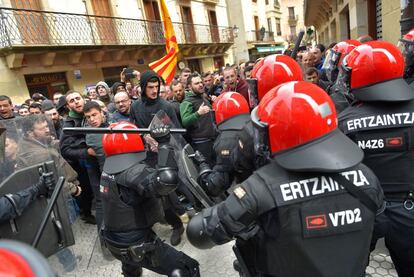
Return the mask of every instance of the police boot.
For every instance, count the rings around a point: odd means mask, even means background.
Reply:
[[[174,246],[178,245],[181,241],[181,237],[184,232],[184,227],[182,224],[180,227],[172,230],[172,232],[170,240],[172,246]]]

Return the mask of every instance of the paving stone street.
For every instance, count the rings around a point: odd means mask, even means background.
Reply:
[[[120,262],[116,260],[110,261],[105,260],[102,255],[95,225],[89,225],[77,220],[73,226],[76,242],[71,248],[77,260],[77,267],[70,272],[66,272],[60,263],[58,258],[54,256],[49,258],[50,263],[57,272],[59,276],[78,277],[98,276],[100,277],[109,276],[113,277],[122,276]],[[184,233],[182,242],[176,248],[184,252],[200,262],[201,276],[211,277],[215,276],[234,277],[238,276],[237,272],[233,269],[232,264],[235,257],[231,248],[233,243],[215,247],[209,250],[200,250],[193,247],[187,240]],[[375,277],[388,276],[397,276],[396,272],[389,256],[388,255],[383,243],[379,243],[370,260],[370,265],[367,269],[367,276]],[[160,237],[168,242],[171,231],[169,226],[156,224],[155,230]],[[148,277],[161,275],[145,270],[143,276]]]

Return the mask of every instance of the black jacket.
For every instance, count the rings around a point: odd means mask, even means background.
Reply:
[[[146,87],[149,80],[152,79],[158,80],[160,86],[161,84],[160,78],[154,71],[149,70],[142,72],[140,81],[141,91],[141,99],[133,103],[131,107],[130,114],[130,121],[137,125],[138,127],[143,128],[148,128],[154,116],[158,111],[162,110],[168,115],[175,127],[180,127],[181,125],[177,118],[176,113],[173,108],[171,104],[163,99],[159,98],[159,88],[158,91],[158,97],[155,99],[149,99],[146,95]]]
[[[62,132],[60,139],[60,145],[61,155],[69,162],[74,162],[80,159],[85,159],[89,156],[87,152],[87,148],[88,148],[86,143],[85,134],[76,134],[78,135],[67,134]],[[68,116],[65,120],[63,124],[63,128],[68,127],[83,127],[85,123],[84,118],[82,119],[75,118]]]

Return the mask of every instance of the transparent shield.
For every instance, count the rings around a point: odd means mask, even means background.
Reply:
[[[214,201],[208,196],[204,190],[197,181],[199,176],[198,172],[198,166],[192,161],[191,155],[195,153],[192,148],[185,140],[181,134],[171,134],[171,138],[170,142],[171,146],[175,149],[175,155],[179,171],[178,170],[180,182],[184,184],[192,194],[204,207],[209,207],[214,205]],[[150,125],[150,127],[162,124],[168,125],[172,128],[177,127],[171,121],[167,114],[163,111],[159,111],[154,117]]]
[[[41,174],[49,182],[50,186],[56,189],[59,178],[64,175],[59,165],[60,156],[58,147],[59,142],[55,139],[56,135],[52,124],[44,115],[33,115],[3,121],[2,124],[7,128],[4,134],[5,148],[5,159],[0,164],[0,196],[10,193],[14,194],[31,187],[41,181]],[[20,241],[30,244],[34,242],[36,235],[41,234],[36,248],[46,257],[52,257],[61,251],[66,251],[67,247],[75,243],[71,225],[70,213],[73,208],[68,206],[71,198],[64,186],[64,182],[61,182],[63,187],[53,202],[52,193],[46,197],[37,197],[17,218],[0,224],[0,233],[2,237]],[[47,219],[43,232],[39,232],[42,220],[46,218],[45,212],[51,206],[51,213]]]
[[[324,70],[327,77],[330,83],[334,83],[338,75],[338,65],[341,55],[341,53],[337,52],[331,50],[327,55],[323,64],[322,69]]]
[[[257,87],[257,79],[253,78],[249,78],[251,79],[247,79],[248,85],[248,89],[249,103],[250,109],[252,109],[258,105],[259,101]]]

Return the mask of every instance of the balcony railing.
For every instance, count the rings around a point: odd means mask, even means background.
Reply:
[[[164,44],[164,36],[163,25],[161,21],[153,21],[125,18],[64,13],[4,8],[0,8],[0,49],[4,48],[24,46],[88,46],[111,45],[145,45]],[[219,26],[178,23],[173,23],[174,30],[179,44],[233,43],[234,39],[233,35],[232,28]]]
[[[289,15],[288,19],[288,23],[290,26],[295,25],[296,25],[299,18],[299,16],[297,15]]]
[[[254,31],[247,31],[246,34],[246,40],[249,42],[273,42],[274,40],[274,32],[265,31],[265,32],[256,31],[252,30]]]

